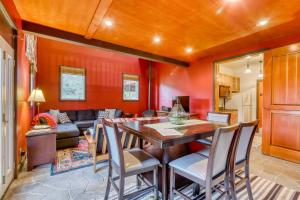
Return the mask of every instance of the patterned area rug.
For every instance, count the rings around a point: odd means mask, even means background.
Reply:
[[[300,200],[300,192],[290,189],[271,181],[262,178],[257,176],[251,176],[251,184],[253,196],[253,200]],[[237,193],[237,200],[249,200],[248,195],[246,187],[241,186],[242,190]],[[125,194],[131,193],[137,190],[136,188],[136,184],[131,182],[131,184],[126,184],[127,186],[125,190]],[[183,193],[192,198],[193,187],[192,185],[182,189]],[[149,200],[154,199],[153,193],[148,193],[136,198],[142,200]],[[108,198],[111,200],[117,200],[117,194],[111,188],[111,196]],[[201,195],[196,199],[205,200],[204,190],[202,188]],[[212,199],[216,199],[219,197],[219,193],[215,192]],[[180,196],[175,196],[174,200],[181,200]]]
[[[88,151],[88,142],[85,140],[80,140],[77,148],[69,148],[61,150],[58,150],[56,154],[56,159],[55,164],[51,164],[51,176],[62,173],[67,172],[71,170],[78,169],[84,167],[91,166],[93,163],[93,159],[92,155]]]

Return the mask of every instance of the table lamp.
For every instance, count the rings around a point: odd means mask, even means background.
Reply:
[[[42,90],[38,88],[37,88],[33,90],[32,91],[28,99],[28,101],[35,102],[36,102],[38,113],[39,116],[39,106],[41,102],[45,102],[45,100]]]

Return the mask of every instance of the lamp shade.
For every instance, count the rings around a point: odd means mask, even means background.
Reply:
[[[45,100],[42,90],[38,89],[34,89],[31,93],[28,99],[28,101],[37,102],[45,102]]]

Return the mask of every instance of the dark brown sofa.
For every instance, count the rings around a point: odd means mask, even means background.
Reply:
[[[56,143],[57,149],[59,149],[73,147],[77,146],[81,136],[83,135],[83,132],[94,125],[94,121],[97,120],[99,110],[106,110],[104,109],[89,109],[85,110],[60,110],[61,113],[66,112],[72,123],[70,123],[58,124],[57,128],[55,129],[56,135]],[[115,118],[119,118],[123,116],[123,111],[119,109],[116,109],[115,116]]]

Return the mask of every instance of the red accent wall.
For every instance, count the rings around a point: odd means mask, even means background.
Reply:
[[[41,104],[41,110],[52,109],[77,109],[100,108],[122,108],[125,112],[136,113],[140,113],[147,109],[147,82],[148,78],[147,71],[147,61],[138,58],[117,53],[110,52],[94,48],[67,43],[57,41],[43,38],[38,38],[38,61],[37,84],[43,91],[45,96],[46,102]],[[82,102],[78,101],[73,102],[69,101],[59,101],[59,78],[59,66],[61,65],[76,67],[85,67],[87,72],[86,93],[86,101]],[[122,100],[122,73],[136,74],[140,76],[140,100],[135,102],[127,102]]]

